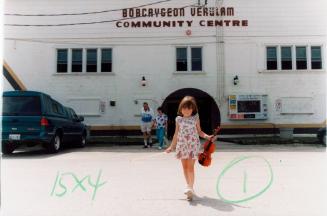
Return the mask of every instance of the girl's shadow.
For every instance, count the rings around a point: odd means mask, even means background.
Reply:
[[[241,206],[231,203],[226,203],[219,199],[216,199],[204,196],[205,197],[201,197],[195,196],[197,197],[194,197],[193,201],[190,202],[190,205],[194,206],[201,205],[213,208],[220,211],[230,212],[235,210],[234,209],[235,207],[246,208],[250,208],[248,207]]]

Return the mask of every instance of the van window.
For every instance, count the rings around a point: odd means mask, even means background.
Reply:
[[[44,106],[45,110],[48,115],[50,111],[51,114],[52,106],[52,101],[50,97],[45,95],[43,96],[44,100],[44,103],[45,101]]]
[[[60,104],[54,101],[52,101],[52,111],[56,114],[61,115],[65,115],[63,108]]]
[[[59,113],[58,109],[59,110],[58,106],[59,105],[53,102],[52,103],[52,111],[57,114]]]
[[[3,116],[34,116],[41,115],[41,108],[40,97],[36,96],[3,96]]]
[[[69,109],[67,107],[66,111],[67,115],[68,115],[69,119],[73,119],[73,118]]]
[[[64,109],[61,104],[58,104],[58,106],[59,110],[58,110],[60,115],[65,116],[66,114],[64,110]]]
[[[72,117],[72,119],[78,119],[78,117],[74,111],[75,110],[69,109]]]

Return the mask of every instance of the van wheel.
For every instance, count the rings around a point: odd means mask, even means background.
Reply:
[[[61,139],[59,135],[57,134],[55,134],[55,135],[52,139],[50,143],[48,144],[47,149],[49,153],[57,153],[59,150],[61,146]]]
[[[85,147],[87,143],[87,139],[86,134],[84,131],[82,135],[80,138],[78,144],[77,142],[77,147],[84,148]]]
[[[5,156],[6,155],[12,154],[15,149],[15,147],[11,145],[6,144],[8,145],[2,144],[2,152]]]

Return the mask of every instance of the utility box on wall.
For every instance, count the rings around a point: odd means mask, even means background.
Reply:
[[[268,118],[268,114],[267,95],[229,95],[228,101],[229,119],[234,120],[264,120]]]

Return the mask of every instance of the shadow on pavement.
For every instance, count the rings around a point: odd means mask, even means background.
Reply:
[[[210,207],[219,211],[223,211],[228,212],[234,211],[235,207],[244,208],[248,208],[250,207],[245,207],[230,203],[228,203],[224,202],[219,199],[216,199],[204,196],[205,197],[195,197],[195,199],[191,202],[190,203],[191,206],[195,206],[200,205],[207,207]]]

